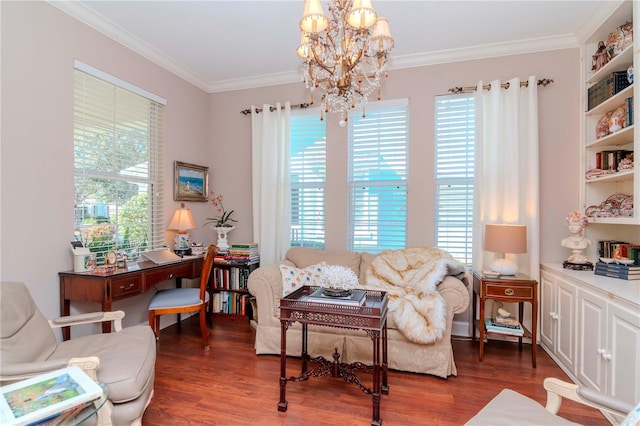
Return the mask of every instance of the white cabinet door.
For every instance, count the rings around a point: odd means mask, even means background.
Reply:
[[[576,347],[575,342],[576,318],[576,287],[568,282],[561,278],[557,278],[556,283],[556,313],[557,317],[555,351],[557,357],[569,371],[575,374]]]
[[[615,303],[611,302],[608,307],[609,312],[608,345],[603,355],[608,365],[607,394],[625,401],[634,405],[640,401],[640,312],[634,312],[624,308]]]
[[[554,351],[555,340],[556,316],[556,291],[555,276],[543,271],[541,275],[540,288],[540,342],[545,348],[552,352]]]
[[[575,374],[576,360],[575,332],[576,328],[576,286],[557,276],[543,271],[541,275],[540,332],[540,341],[542,345],[561,366],[568,373]]]
[[[607,304],[601,297],[581,289],[578,298],[578,322],[579,326],[578,335],[578,369],[577,373],[579,381],[591,388],[601,392],[605,392],[606,356]]]

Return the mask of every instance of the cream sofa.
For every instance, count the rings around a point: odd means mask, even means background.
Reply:
[[[323,261],[328,264],[341,265],[351,268],[359,278],[361,288],[366,288],[365,273],[375,255],[367,253],[322,251],[305,248],[292,248],[287,252],[285,260],[258,268],[248,278],[248,290],[256,299],[258,309],[255,348],[257,354],[280,354],[280,344],[281,328],[279,318],[279,303],[282,296],[282,280],[279,265],[284,264],[298,268],[305,268]],[[396,329],[392,312],[388,316],[388,358],[389,368],[404,371],[429,374],[445,378],[451,375],[457,375],[451,342],[451,330],[454,314],[464,312],[469,304],[469,293],[465,282],[448,275],[437,287],[446,302],[447,315],[446,330],[442,339],[432,344],[420,344],[409,341]],[[348,362],[358,361],[371,364],[372,358],[372,341],[364,331],[315,326],[309,326],[308,337],[308,349],[311,356],[323,356],[329,360],[336,347],[341,354],[341,361]],[[296,323],[287,331],[287,354],[297,356],[301,355],[301,325]]]

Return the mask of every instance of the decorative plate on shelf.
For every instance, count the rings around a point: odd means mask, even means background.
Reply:
[[[600,261],[604,262],[605,263],[610,264],[615,262],[615,259],[611,258],[608,258],[600,257]]]

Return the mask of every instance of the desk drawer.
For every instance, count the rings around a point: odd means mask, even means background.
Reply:
[[[190,264],[176,264],[167,266],[151,272],[145,273],[145,288],[148,289],[162,282],[175,278],[192,277],[193,275],[193,265],[189,263]]]
[[[128,277],[125,277],[112,280],[111,284],[112,296],[113,299],[138,294],[142,292],[142,281],[140,276],[132,276]]]
[[[506,284],[502,285],[492,284],[486,284],[486,296],[498,297],[503,298],[526,299],[533,300],[533,290],[530,286],[526,287],[514,286]]]

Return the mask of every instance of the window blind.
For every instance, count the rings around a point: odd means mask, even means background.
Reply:
[[[437,96],[435,102],[435,172],[436,194],[436,225],[435,234],[436,246],[447,251],[458,260],[471,266],[472,262],[474,174],[475,148],[475,108],[473,95],[461,94]]]
[[[123,251],[135,258],[139,252],[164,245],[163,184],[163,105],[80,70],[74,69],[74,183],[75,187],[74,214],[76,238],[97,255],[99,265],[103,261],[105,253],[109,250]]]
[[[349,122],[349,173],[349,194],[350,198],[349,217],[349,249],[353,251],[364,251],[375,253],[388,249],[397,249],[406,247],[406,226],[408,131],[408,99],[392,101],[377,102],[368,106],[365,118],[358,112],[352,113]]]
[[[324,249],[325,245],[325,201],[326,179],[326,127],[325,122],[318,119],[319,114],[312,110],[305,110],[291,115],[290,144],[291,211],[291,246]]]

